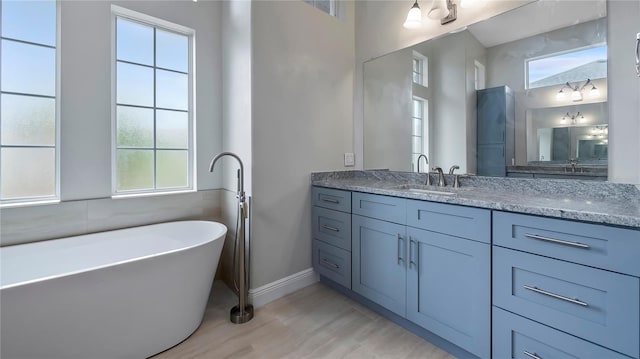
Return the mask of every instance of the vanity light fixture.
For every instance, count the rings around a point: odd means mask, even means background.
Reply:
[[[442,25],[455,21],[457,18],[457,5],[453,3],[453,0],[433,0],[432,5],[427,14],[430,19],[439,20]],[[418,4],[417,0],[416,0],[409,11],[406,19],[403,25],[403,27],[410,29],[416,29],[422,27],[422,15],[420,7]]]
[[[568,112],[561,118],[560,122],[563,124],[567,122],[567,119],[570,119],[572,125],[576,125],[578,121],[578,118],[581,123],[587,122],[582,113],[578,111],[577,113],[572,115]]]
[[[414,29],[422,27],[422,17],[421,10],[418,4],[417,0],[415,2],[409,11],[406,19],[403,26],[408,29]]]
[[[575,102],[582,101],[583,97],[582,93],[585,88],[589,85],[591,85],[591,88],[589,92],[589,96],[593,98],[600,96],[600,93],[593,82],[588,78],[585,83],[581,87],[579,82],[575,86],[567,82],[564,84],[556,95],[556,99],[560,101],[565,99],[566,93],[563,91],[567,88],[571,90],[571,100]]]

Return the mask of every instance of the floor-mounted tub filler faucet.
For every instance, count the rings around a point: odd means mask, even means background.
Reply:
[[[250,236],[245,237],[245,223],[249,218],[249,209],[246,200],[244,189],[244,173],[243,164],[239,156],[231,152],[222,152],[214,157],[210,164],[209,171],[213,172],[215,164],[219,159],[225,156],[230,156],[236,159],[239,164],[237,188],[238,208],[236,230],[234,244],[234,287],[239,299],[239,304],[231,309],[230,314],[230,319],[232,323],[241,324],[247,322],[253,318],[254,310],[253,306],[248,304],[249,274],[249,258],[248,254],[250,250]]]
[[[429,162],[427,156],[423,154],[420,154],[417,159],[417,173],[420,173],[420,162],[421,158],[424,158],[427,166],[427,170],[426,177],[425,185],[431,185],[431,182],[429,174],[428,167]]]

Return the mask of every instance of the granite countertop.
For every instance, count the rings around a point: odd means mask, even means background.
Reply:
[[[317,186],[415,199],[454,204],[581,221],[629,227],[640,228],[640,188],[636,185],[589,181],[490,177],[460,176],[461,188],[424,186],[426,174],[384,171],[341,171],[315,173],[311,174],[311,184]],[[408,188],[421,188],[456,193],[452,195],[430,193],[412,192]],[[447,174],[447,184],[453,183],[453,177]],[[438,180],[432,173],[431,180]]]

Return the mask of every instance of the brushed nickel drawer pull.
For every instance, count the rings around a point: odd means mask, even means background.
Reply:
[[[337,232],[341,231],[337,228],[325,225],[321,225],[322,228],[332,231]]]
[[[328,198],[322,198],[321,200],[325,202],[327,202],[337,204],[339,203],[339,200],[332,199]]]
[[[533,359],[543,359],[540,357],[535,353],[531,353],[527,351],[522,352],[529,357]]]
[[[320,259],[326,264],[327,264],[334,267],[336,269],[340,269],[340,266],[332,262],[331,262],[325,258]]]
[[[540,289],[534,286],[523,285],[524,288],[531,291],[548,296],[565,301],[585,307],[587,307],[588,303],[582,301],[557,294]]]
[[[577,242],[574,242],[556,239],[538,235],[532,234],[525,234],[525,238],[526,237],[539,240],[546,241],[559,244],[585,249],[589,249],[590,247],[589,245]]]

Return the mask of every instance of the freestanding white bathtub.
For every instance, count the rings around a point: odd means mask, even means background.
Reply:
[[[145,226],[0,248],[0,357],[4,359],[24,358],[29,359],[43,358],[86,359],[145,358],[178,344],[196,330],[202,320],[227,230],[221,223],[202,221],[184,221]]]

